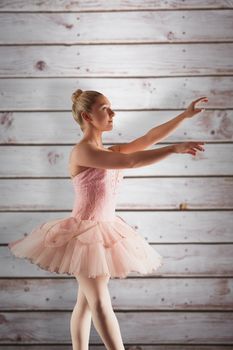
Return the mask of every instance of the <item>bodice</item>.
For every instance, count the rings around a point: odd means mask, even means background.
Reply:
[[[73,187],[74,185],[75,196],[73,208],[71,215],[83,220],[113,220],[115,216],[116,196],[118,192],[118,186],[123,177],[123,169],[113,169],[93,168],[89,167],[72,178]]]

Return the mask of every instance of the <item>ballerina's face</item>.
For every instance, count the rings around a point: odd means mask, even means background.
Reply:
[[[92,113],[90,113],[92,121],[92,125],[99,130],[104,131],[111,130],[113,126],[113,117],[115,116],[115,112],[111,109],[111,104],[109,100],[104,96],[100,96],[92,107]]]

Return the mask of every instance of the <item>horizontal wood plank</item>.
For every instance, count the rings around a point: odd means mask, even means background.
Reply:
[[[150,44],[138,45],[108,45],[108,47],[103,45],[61,46],[18,46],[0,47],[0,77],[23,77],[64,77],[79,78],[91,76],[92,77],[135,77],[139,75],[145,77],[166,77],[214,75],[233,75],[233,65],[232,61],[233,53],[233,44],[229,43],[220,43],[217,45],[214,43],[204,43],[202,44],[172,44],[168,45],[160,44],[154,45]],[[153,92],[156,93],[155,89],[151,88]],[[175,56],[175,60],[170,58]]]
[[[125,343],[160,344],[214,344],[233,344],[233,313],[229,312],[225,313],[221,312],[178,312],[174,314],[173,312],[139,312],[138,311],[124,313],[116,312],[116,316],[118,320],[121,331],[122,337]],[[69,324],[71,312],[49,312],[1,312],[0,343],[13,343],[18,342],[30,344],[34,343],[70,343],[70,337]],[[103,343],[92,324],[90,339],[90,343]]]
[[[177,43],[186,42],[190,43],[199,42],[232,42],[232,28],[233,14],[231,10],[212,10],[204,9],[200,10],[160,11],[141,11],[107,12],[61,13],[41,13],[39,17],[37,13],[3,13],[0,7],[0,30],[1,34],[0,45],[49,44],[63,44],[65,45],[88,44],[88,50],[92,50],[90,44],[113,44],[126,43],[130,44],[141,43]],[[154,56],[154,63],[159,62],[165,66],[171,64],[170,58],[171,52],[174,54],[175,47],[163,47],[157,46],[157,55]],[[214,50],[208,45],[202,45],[202,53],[200,56],[200,50],[192,52],[196,57],[201,57],[204,61],[206,54],[210,58],[211,62],[217,61],[217,57],[211,57],[211,53],[207,50]],[[177,50],[175,63],[176,65],[182,50]],[[214,70],[214,66],[210,66],[208,61],[208,66],[202,67],[202,69]],[[158,56],[164,52],[165,61],[160,61]],[[108,61],[106,55],[102,57],[105,68]],[[188,49],[185,56],[191,54],[192,48],[187,45]],[[222,46],[216,45],[215,49],[218,54]],[[146,52],[145,56],[140,55],[140,60],[144,59],[148,59]],[[13,48],[16,53],[23,50]],[[127,56],[130,48],[125,47]],[[110,61],[115,66],[118,61],[115,57],[116,62]],[[134,65],[136,60],[132,60],[130,63]],[[165,50],[170,54],[166,57]],[[192,64],[197,63],[192,58]],[[12,23],[14,23],[14,30],[12,30]],[[221,64],[225,61],[221,57]],[[227,51],[231,48],[226,47]],[[109,2],[105,2],[106,6]]]
[[[54,111],[69,110],[72,120],[71,107],[72,107],[71,94],[78,88],[85,90],[96,90],[101,92],[109,98],[113,108],[118,109],[150,110],[151,109],[182,109],[182,112],[195,99],[202,96],[207,96],[209,101],[208,106],[209,109],[233,109],[232,86],[233,88],[233,76],[203,77],[180,77],[136,78],[118,78],[120,79],[102,77],[101,79],[85,78],[58,78],[54,79],[50,78],[24,78],[16,79],[2,78],[0,81],[0,99],[1,111]],[[206,104],[199,104],[199,106],[206,107]]]
[[[56,143],[61,145],[72,144],[79,142],[83,135],[79,126],[74,120],[70,112],[63,112],[59,111],[55,112],[21,112],[8,111],[0,113],[1,126],[0,129],[0,144],[5,145],[23,145],[52,144]],[[208,142],[233,142],[233,110],[208,110],[208,109],[192,118],[183,120],[175,130],[164,139],[157,140],[159,143],[176,142],[183,142],[196,140]],[[132,111],[128,110],[122,111],[114,109],[115,113],[113,120],[113,129],[108,133],[103,133],[103,143],[120,143],[129,142],[145,134],[151,129],[165,123],[179,115],[183,112],[188,105],[188,101],[183,111],[176,110]],[[216,165],[218,172],[226,169],[223,163],[219,167],[219,161],[223,162],[227,154],[226,146],[222,145],[216,151],[216,156],[221,152]],[[49,148],[49,152],[50,156],[53,160],[51,165],[59,164],[65,160],[64,156],[57,156],[58,149],[55,146],[56,152],[53,156],[53,148]],[[11,157],[15,152],[15,148],[10,149],[4,147],[0,157]],[[37,157],[41,157],[47,148],[31,148],[31,152]],[[12,170],[7,169],[7,174],[4,173],[5,162],[1,168],[1,175],[10,175]],[[16,176],[16,171],[23,166],[26,173],[27,174],[24,164],[26,160],[24,156],[24,162],[21,165],[17,164],[17,168],[13,167]],[[215,152],[214,146],[208,145],[208,155],[213,156],[212,152]],[[160,162],[156,164],[156,174],[161,166],[165,166],[165,162]],[[17,152],[17,156],[24,155],[24,149],[20,147],[20,152]],[[216,164],[213,161],[212,164],[208,163],[208,167],[214,172],[213,166]],[[201,168],[205,165],[208,160],[207,151],[205,154],[205,161]],[[138,168],[137,171],[147,171],[146,168]],[[173,166],[173,173],[175,174],[177,170]],[[191,164],[188,164],[186,171],[190,168]],[[201,167],[195,167],[196,172]],[[190,103],[193,98],[190,97]],[[222,153],[226,150],[226,154]],[[179,172],[179,164],[177,168]]]
[[[30,11],[41,12],[45,11],[60,12],[69,12],[73,11],[77,12],[88,11],[117,11],[122,10],[126,11],[135,10],[153,10],[164,9],[168,10],[191,9],[229,9],[233,7],[232,0],[205,0],[205,2],[198,0],[188,0],[190,1],[178,0],[157,1],[151,0],[129,0],[125,1],[117,0],[110,0],[106,1],[96,0],[94,2],[89,0],[83,0],[78,2],[69,0],[64,0],[62,1],[58,0],[38,2],[37,1],[17,0],[17,2],[6,0],[1,0],[1,4],[0,9],[2,12],[7,11],[11,11],[18,12],[23,11],[25,12]]]
[[[127,345],[125,350],[182,350],[232,350],[232,345],[228,344],[229,345],[193,345],[189,344],[183,345],[184,344],[174,345],[155,345],[157,344],[149,345],[145,345],[141,344],[139,345]],[[70,345],[60,345],[62,344],[54,345],[50,344],[49,346],[45,344],[41,345],[36,344],[36,345],[29,344],[25,345],[2,345],[2,347],[0,343],[0,349],[7,350],[70,350]],[[100,344],[90,344],[89,347],[90,350],[106,350],[105,346]]]
[[[131,278],[124,279],[120,281],[116,279],[110,279],[109,284],[109,289],[111,300],[114,310],[148,310],[152,311],[161,310],[169,310],[173,311],[188,310],[192,310],[233,311],[233,278],[184,278],[180,279],[174,278],[161,278],[142,278],[141,279]],[[69,279],[25,279],[0,279],[0,286],[1,291],[0,298],[1,311],[6,310],[24,311],[47,310],[67,310],[72,311],[77,298],[77,294],[79,286],[75,278]]]

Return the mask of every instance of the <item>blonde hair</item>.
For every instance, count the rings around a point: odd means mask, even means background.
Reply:
[[[80,89],[77,89],[76,91],[72,93],[71,99],[73,103],[72,108],[72,113],[75,120],[80,126],[80,127],[83,132],[84,128],[84,124],[83,119],[81,115],[81,112],[85,111],[83,112],[89,113],[92,111],[92,107],[93,105],[96,101],[99,96],[103,96],[103,94],[97,91],[90,90],[86,90],[84,91]]]

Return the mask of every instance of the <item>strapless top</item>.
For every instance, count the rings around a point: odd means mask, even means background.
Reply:
[[[71,216],[84,220],[113,220],[115,217],[116,195],[117,195],[120,181],[123,179],[123,169],[111,169],[95,168],[89,167],[71,179],[74,188],[75,196],[72,213]]]

